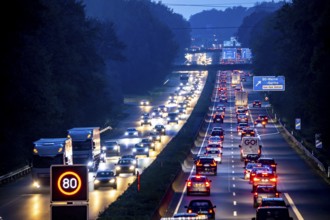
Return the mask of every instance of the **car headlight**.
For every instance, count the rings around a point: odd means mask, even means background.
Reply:
[[[143,102],[140,102],[141,105],[143,105]]]
[[[147,102],[145,102],[146,105],[150,105],[149,104],[148,100]]]
[[[178,117],[176,117],[175,120],[178,120]]]
[[[147,151],[150,149],[146,148],[144,150],[145,152],[149,152]]]
[[[99,184],[100,182],[100,181],[96,179],[95,181],[94,179],[94,184]]]
[[[103,146],[102,149],[103,151],[106,150],[106,147]]]
[[[157,139],[160,139],[160,136],[157,136]]]
[[[168,120],[170,120],[169,116],[167,119]]]
[[[114,146],[114,150],[118,150],[119,146]]]
[[[152,148],[154,145],[154,143],[151,143]]]
[[[120,166],[116,166],[116,170],[121,170],[121,167]]]
[[[134,135],[137,135],[138,133],[139,132],[134,132]]]
[[[135,168],[136,167],[132,165],[128,168],[131,170],[134,170]]]
[[[132,151],[135,152],[136,152],[136,149],[134,147]]]
[[[90,167],[94,164],[93,163],[92,161],[89,161],[87,165]]]
[[[125,135],[128,135],[128,132],[125,132]]]
[[[162,129],[162,131],[165,131],[165,129]]]
[[[113,183],[115,183],[116,180],[114,179],[112,179],[108,182]]]

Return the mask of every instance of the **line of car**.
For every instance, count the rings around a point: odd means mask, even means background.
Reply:
[[[123,137],[124,139],[138,140],[139,142],[130,147],[131,153],[122,155],[121,146],[117,140],[105,140],[102,146],[102,161],[107,163],[107,159],[116,159],[117,161],[114,165],[114,169],[112,170],[106,169],[97,171],[94,177],[94,189],[97,189],[101,187],[112,187],[113,189],[117,189],[117,177],[121,174],[127,174],[138,175],[138,157],[142,156],[149,157],[150,155],[150,150],[156,151],[156,145],[162,142],[162,137],[167,135],[166,125],[173,123],[178,124],[180,120],[186,119],[182,115],[187,115],[187,108],[192,107],[192,102],[197,95],[201,91],[203,84],[202,82],[203,74],[189,74],[189,78],[180,84],[175,93],[171,94],[168,101],[164,105],[160,105],[151,109],[151,111],[142,113],[140,120],[140,126],[149,126],[149,131],[142,133],[135,127],[130,127],[125,130]],[[138,103],[143,110],[148,110],[144,107],[152,107],[150,100],[142,100]]]

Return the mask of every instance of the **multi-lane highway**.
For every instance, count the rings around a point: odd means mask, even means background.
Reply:
[[[132,154],[132,147],[151,131],[154,125],[159,123],[165,125],[167,131],[166,135],[162,137],[162,142],[157,144],[155,151],[150,150],[150,157],[142,157],[138,159],[138,170],[141,174],[145,168],[155,159],[157,155],[176,134],[185,122],[185,119],[179,121],[179,125],[173,124],[167,125],[166,118],[160,119],[152,119],[152,126],[146,125],[141,126],[140,122],[140,118],[143,113],[149,113],[155,106],[156,108],[160,105],[165,105],[170,94],[173,94],[181,82],[178,73],[172,73],[157,94],[158,95],[147,97],[151,103],[149,106],[140,106],[140,102],[142,98],[130,98],[125,101],[125,118],[119,122],[117,126],[113,128],[113,132],[106,132],[102,134],[101,141],[108,140],[117,140],[121,146],[121,155]],[[32,187],[32,177],[28,175],[12,183],[0,187],[0,217],[6,220],[16,220],[20,219],[31,220],[50,219],[50,186],[44,186],[38,190]],[[101,187],[95,191],[93,181],[94,172],[89,173],[89,174],[89,219],[96,219],[99,213],[103,211],[107,206],[116,200],[118,196],[122,194],[135,179],[137,177],[130,174],[121,174],[117,177],[118,185],[117,190],[110,187]],[[199,72],[200,90],[196,90],[196,97],[191,100],[191,107],[187,109],[186,117],[189,117],[194,105],[198,99],[200,92],[204,85],[207,74],[206,72]],[[119,159],[115,157],[107,159],[106,163],[101,163],[99,169],[114,169],[114,165]],[[139,137],[133,138],[129,138],[124,135],[125,130],[130,127],[136,127],[139,132]],[[177,108],[173,106],[169,106],[173,111]],[[190,71],[191,75],[196,75]]]
[[[195,167],[192,157],[187,159],[186,164],[190,164],[178,177],[173,184],[173,188],[175,192],[167,212],[165,216],[171,216],[176,213],[186,212],[188,210],[184,206],[188,205],[190,200],[195,199],[208,199],[212,201],[213,205],[216,205],[215,212],[216,219],[250,219],[255,216],[256,209],[253,206],[253,194],[251,193],[252,187],[247,180],[243,180],[243,168],[244,164],[240,159],[240,148],[238,147],[241,139],[236,130],[237,123],[234,103],[235,95],[234,89],[230,85],[230,74],[228,74],[227,86],[228,96],[228,103],[226,103],[226,110],[224,124],[214,123],[210,120],[206,120],[202,130],[198,133],[202,134],[196,141],[196,146],[193,150],[193,154],[204,153],[208,135],[214,126],[221,126],[225,131],[225,135],[223,151],[222,164],[218,164],[217,176],[208,176],[211,180],[211,196],[187,196],[186,189],[186,180],[190,175],[195,174]],[[246,82],[242,83],[243,89],[248,92],[249,102],[249,110],[250,114],[249,123],[253,122],[259,114],[265,114],[269,115],[270,119],[266,128],[260,127],[256,128],[257,134],[260,138],[262,143],[262,156],[272,157],[277,161],[278,189],[280,192],[280,196],[284,198],[289,207],[290,216],[297,220],[307,219],[328,219],[330,215],[329,204],[327,200],[330,194],[330,187],[297,153],[285,140],[280,132],[280,128],[274,123],[269,111],[269,103],[263,102],[262,108],[252,107],[252,101],[258,99],[263,101],[263,94],[253,91],[252,86],[252,77],[248,77]],[[210,108],[210,116],[214,111],[214,107],[219,102],[214,102]],[[213,96],[218,96],[218,91],[215,85]]]

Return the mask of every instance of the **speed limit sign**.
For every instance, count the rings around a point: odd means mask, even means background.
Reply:
[[[87,166],[81,165],[52,165],[51,168],[51,202],[60,202],[81,201],[88,201],[88,170]]]

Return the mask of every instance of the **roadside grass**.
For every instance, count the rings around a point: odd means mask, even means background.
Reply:
[[[137,179],[131,184],[123,194],[118,197],[116,201],[111,204],[100,214],[98,219],[113,219],[117,220],[126,219],[151,219],[157,209],[160,205],[162,199],[176,176],[181,170],[181,165],[189,154],[191,149],[194,145],[195,138],[199,128],[204,121],[204,117],[210,104],[210,99],[213,89],[215,76],[215,72],[209,72],[204,88],[196,105],[189,118],[177,134],[160,153],[152,164],[144,170],[144,171],[140,176],[140,190],[138,192]]]

